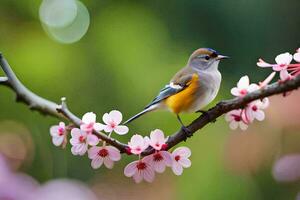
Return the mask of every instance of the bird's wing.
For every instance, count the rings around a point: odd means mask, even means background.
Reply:
[[[159,94],[153,99],[151,103],[146,106],[145,109],[149,108],[150,106],[154,105],[171,96],[183,90],[189,85],[191,80],[193,76],[193,74],[189,74],[191,75],[180,76],[182,77],[177,78],[177,80],[172,79],[172,80],[170,83],[160,90]]]

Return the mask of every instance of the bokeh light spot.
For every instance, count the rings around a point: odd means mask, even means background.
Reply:
[[[45,22],[41,19],[42,24],[44,29],[49,36],[54,40],[61,43],[68,44],[76,42],[80,40],[86,33],[88,29],[90,22],[90,16],[88,11],[84,4],[79,1],[75,1],[76,6],[77,10],[76,16],[73,21],[70,22],[72,23],[65,23],[68,25],[62,26],[49,26],[49,23],[43,23]],[[61,16],[57,16],[59,22],[60,21],[68,21],[65,19],[63,19],[62,14]],[[63,24],[63,22],[59,23],[56,24]],[[67,16],[67,18],[72,18],[69,16]]]
[[[52,27],[57,27],[55,28],[63,27],[67,26],[73,22],[77,15],[77,5],[75,0],[43,0],[42,4],[41,4],[39,12],[40,20],[46,25]]]

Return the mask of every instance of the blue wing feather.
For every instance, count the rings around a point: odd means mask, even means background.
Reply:
[[[148,104],[145,108],[146,109],[153,105],[154,105],[160,102],[168,97],[173,95],[183,90],[183,86],[182,88],[176,88],[169,86],[171,85],[166,85],[165,87],[161,89],[159,93],[152,101],[152,102]]]

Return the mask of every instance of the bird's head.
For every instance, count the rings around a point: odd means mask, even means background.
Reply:
[[[216,51],[212,49],[208,48],[200,48],[193,52],[189,59],[188,64],[190,66],[194,68],[201,69],[199,70],[217,69],[220,60],[229,58],[230,57],[226,56],[220,54]]]

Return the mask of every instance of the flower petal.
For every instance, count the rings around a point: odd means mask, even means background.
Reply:
[[[163,173],[165,170],[166,166],[165,162],[161,161],[156,161],[155,163],[154,161],[153,167],[155,171],[159,173]]]
[[[248,125],[241,121],[238,123],[238,124],[241,129],[241,130],[245,131],[248,127]]]
[[[235,96],[240,96],[241,95],[238,88],[236,87],[235,87],[231,89],[231,94]]]
[[[249,78],[246,74],[246,76],[241,77],[237,85],[238,88],[240,89],[244,89],[248,87],[249,85]]]
[[[106,125],[104,128],[104,131],[108,133],[110,133],[114,130],[113,129],[110,125]]]
[[[186,158],[183,158],[179,160],[178,163],[180,164],[185,168],[187,168],[191,166],[191,161],[190,160]]]
[[[53,138],[53,136],[58,136],[58,130],[59,126],[55,125],[53,126],[51,126],[50,129],[50,134]]]
[[[107,113],[105,113],[102,118],[102,119],[105,124],[109,124],[111,120],[110,115]]]
[[[252,83],[254,84],[250,84],[247,89],[248,92],[252,92],[257,90],[261,88],[256,84]]]
[[[257,61],[257,66],[262,67],[272,67],[273,65],[266,62],[262,59],[260,58],[258,63]]]
[[[160,151],[160,152],[164,159],[166,165],[170,167],[172,166],[172,162],[173,162],[172,158],[172,154],[170,152],[166,151]]]
[[[100,168],[103,163],[103,158],[102,157],[98,157],[94,159],[93,159],[91,163],[91,165],[93,169],[97,169]]]
[[[279,54],[275,59],[276,63],[280,65],[281,64],[286,64],[286,65],[291,63],[291,60],[292,62],[293,57],[290,53],[286,52],[286,53]]]
[[[75,138],[77,138],[82,135],[82,131],[81,130],[77,128],[73,128],[71,131],[71,136]]]
[[[189,148],[187,147],[179,147],[175,149],[172,154],[173,156],[180,155],[180,157],[182,157],[187,158],[191,156],[191,152]]]
[[[93,127],[94,130],[98,132],[102,131],[105,127],[107,125],[104,125],[100,123],[95,123]]]
[[[82,118],[82,122],[85,124],[95,123],[96,121],[96,114],[93,113],[93,112],[89,112],[85,114],[84,114]]]
[[[129,129],[127,126],[121,125],[120,126],[116,126],[114,129],[115,132],[120,135],[126,135],[124,134],[128,133]]]
[[[65,123],[63,122],[59,122],[59,127],[65,129]]]
[[[94,146],[92,147],[88,150],[88,157],[91,159],[96,159],[94,158],[98,157],[98,153],[101,148],[101,147]]]
[[[106,146],[106,150],[107,148],[109,158],[113,161],[119,161],[121,159],[121,155],[119,150],[116,148],[112,146]]]
[[[87,145],[85,144],[77,144],[79,145],[74,145],[71,149],[72,154],[75,155],[80,155],[80,156],[84,155],[87,150]]]
[[[137,163],[140,161],[134,161],[130,163],[125,167],[124,171],[124,175],[127,177],[132,177],[137,171]]]
[[[263,121],[265,118],[265,113],[261,110],[257,110],[255,113],[255,118],[259,121]]]
[[[122,114],[121,112],[117,110],[114,110],[109,113],[110,119],[116,124],[114,125],[119,125],[121,123],[122,119]]]
[[[56,137],[52,137],[52,141],[55,146],[59,146],[63,143],[64,139],[64,136],[60,136]]]
[[[135,183],[139,183],[142,182],[143,178],[143,172],[139,171],[137,171],[133,176],[133,178],[135,182]]]
[[[300,52],[296,52],[298,53],[295,53],[293,57],[296,62],[300,62]]]
[[[93,134],[88,134],[87,137],[87,144],[92,145],[90,146],[94,146],[98,144],[99,142],[99,140],[97,136]]]
[[[291,77],[291,76],[286,69],[285,70],[281,70],[280,73],[280,79],[283,81],[289,80]]]
[[[142,146],[144,143],[144,138],[140,135],[136,134],[132,136],[130,142],[129,142],[130,144],[129,145],[133,147],[138,146]]]
[[[155,130],[150,133],[150,139],[149,143],[153,148],[157,150],[161,150],[162,145],[165,143],[165,139],[164,134],[161,130],[157,129]]]
[[[230,129],[235,130],[238,128],[239,124],[239,123],[233,120],[233,122],[232,120],[229,124]]]
[[[182,174],[183,170],[183,168],[178,162],[174,161],[172,165],[172,170],[174,173],[174,174],[178,176]]]
[[[145,170],[143,170],[143,172],[144,180],[148,182],[153,182],[155,177],[155,174],[153,168],[151,166],[147,166]]]
[[[108,169],[112,169],[114,165],[114,162],[110,159],[107,157],[105,157],[104,160],[104,164]]]

